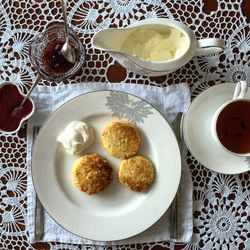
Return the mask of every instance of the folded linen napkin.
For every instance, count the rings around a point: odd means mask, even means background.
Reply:
[[[190,92],[187,84],[172,85],[167,87],[157,87],[148,85],[124,84],[118,84],[82,83],[84,84],[64,85],[60,85],[55,87],[37,86],[32,94],[32,98],[36,107],[36,111],[32,117],[28,122],[27,136],[28,154],[27,152],[28,177],[27,200],[28,198],[27,221],[30,243],[36,242],[34,229],[35,219],[35,193],[31,176],[31,160],[32,138],[33,126],[41,126],[52,112],[66,101],[78,95],[96,90],[118,90],[133,94],[149,102],[162,113],[169,123],[173,122],[178,112],[185,112],[190,104]],[[170,208],[161,218],[161,219],[148,229],[138,235],[124,240],[111,242],[104,242],[94,241],[79,237],[67,231],[60,226],[44,211],[44,236],[42,240],[43,242],[55,241],[65,243],[104,245],[116,245],[142,243],[157,242],[170,240]],[[190,242],[193,229],[192,206],[192,182],[190,173],[186,164],[183,164],[180,188],[181,213],[180,216],[181,225],[179,242]],[[183,163],[185,161],[183,156]]]

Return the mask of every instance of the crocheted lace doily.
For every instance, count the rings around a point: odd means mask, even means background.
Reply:
[[[150,84],[161,86],[183,82],[189,83],[193,97],[216,83],[225,82],[236,82],[240,80],[250,81],[250,34],[246,19],[243,14],[241,8],[242,0],[219,0],[215,9],[208,11],[207,5],[209,1],[197,0],[168,1],[152,0],[99,0],[87,1],[70,0],[68,9],[69,13],[68,20],[78,34],[86,49],[86,64],[84,70],[71,83],[86,81],[97,81],[106,82],[116,80],[129,83]],[[187,24],[195,33],[197,38],[218,37],[223,38],[226,42],[226,49],[217,56],[204,56],[195,58],[182,68],[167,76],[157,77],[147,77],[134,74],[123,69],[112,58],[109,54],[100,52],[93,49],[90,42],[92,36],[96,31],[108,27],[120,27],[128,25],[138,20],[153,17],[164,17],[173,18]],[[193,231],[197,244],[182,245],[181,249],[250,249],[250,212],[250,183],[249,172],[238,175],[224,175],[212,172],[200,165],[189,153],[186,159],[190,167],[193,179],[194,191],[194,227]],[[11,81],[17,84],[24,92],[28,90],[35,78],[36,72],[30,63],[28,53],[29,43],[34,36],[43,30],[49,22],[61,19],[60,6],[60,1],[8,0],[1,0],[0,5],[0,81]],[[12,136],[0,134],[0,249],[34,249],[28,242],[27,233],[25,228],[27,203],[26,192],[27,187],[26,148],[26,140],[22,133],[18,133]],[[151,249],[158,245],[171,249],[175,249],[175,244],[168,242],[148,243],[148,244],[117,246],[117,249]],[[54,243],[49,243],[50,249],[64,250],[93,249],[98,246],[85,246]],[[43,80],[42,84],[52,84]],[[120,74],[116,75],[117,70]]]

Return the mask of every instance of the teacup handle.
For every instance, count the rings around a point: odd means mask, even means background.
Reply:
[[[239,81],[241,82],[237,82],[234,92],[233,98],[234,100],[237,99],[244,98],[244,97],[246,94],[248,89],[248,85],[247,85],[246,81]]]
[[[200,56],[207,55],[216,54],[223,51],[225,47],[225,43],[224,40],[216,38],[209,38],[205,39],[202,39],[198,40],[198,47],[195,52],[195,56]]]

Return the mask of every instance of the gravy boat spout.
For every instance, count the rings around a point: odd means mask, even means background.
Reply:
[[[104,51],[118,53],[123,52],[121,47],[128,37],[133,31],[135,29],[131,28],[107,28],[109,29],[104,29],[99,31],[93,36],[92,40],[92,44],[94,48]]]

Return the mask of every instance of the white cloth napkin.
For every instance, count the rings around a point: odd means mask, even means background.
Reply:
[[[34,230],[35,218],[35,193],[31,176],[31,156],[33,127],[38,124],[40,127],[52,112],[66,101],[78,95],[96,90],[106,89],[111,90],[119,90],[130,93],[142,98],[150,103],[164,115],[168,122],[172,123],[178,112],[185,112],[190,104],[190,94],[188,84],[183,84],[173,85],[166,87],[157,87],[148,85],[124,84],[117,83],[113,84],[109,83],[104,84],[98,83],[81,83],[83,84],[61,85],[55,87],[37,86],[32,94],[32,98],[36,107],[36,111],[32,117],[28,122],[27,137],[28,151],[27,155],[28,173],[28,181],[27,196],[28,200],[27,221],[30,243],[36,242]],[[107,245],[116,245],[142,243],[157,242],[170,240],[170,211],[167,211],[161,218],[161,219],[148,229],[140,234],[124,240],[112,242],[101,242],[93,241],[76,236],[70,233],[61,227],[44,211],[44,236],[42,240],[46,242],[52,241],[56,241],[64,243]],[[180,231],[181,238],[177,241],[184,242],[190,242],[193,229],[192,204],[192,182],[190,173],[187,164],[183,164],[180,188],[181,213],[180,216],[181,226]],[[183,156],[183,163],[185,161]]]

